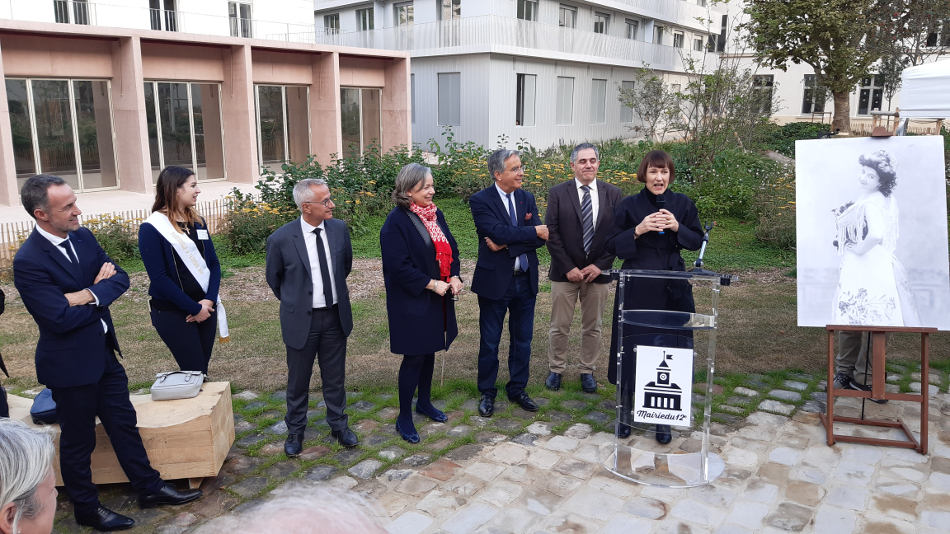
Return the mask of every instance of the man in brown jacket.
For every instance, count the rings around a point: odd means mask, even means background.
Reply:
[[[575,179],[556,185],[549,191],[545,222],[549,230],[548,248],[551,258],[550,272],[552,307],[549,337],[549,356],[550,374],[545,383],[548,389],[555,390],[560,388],[562,375],[567,368],[567,357],[570,329],[577,300],[581,302],[582,319],[580,360],[578,364],[582,388],[586,392],[596,392],[597,384],[593,374],[602,338],[602,319],[608,296],[610,278],[600,272],[612,267],[614,257],[605,251],[606,236],[613,220],[614,208],[622,200],[622,192],[618,187],[597,180],[599,165],[599,150],[593,144],[583,143],[574,148],[571,154],[571,166]]]

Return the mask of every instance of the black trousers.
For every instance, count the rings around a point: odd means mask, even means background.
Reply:
[[[322,383],[323,397],[326,404],[326,420],[332,430],[341,430],[347,427],[348,418],[344,411],[346,400],[344,384],[346,347],[347,339],[340,322],[337,307],[312,310],[310,329],[306,343],[300,351],[287,346],[288,379],[287,388],[287,413],[285,419],[289,434],[304,434],[307,423],[310,384],[315,359],[319,365]]]
[[[186,318],[189,314],[182,311],[161,311],[153,309],[151,313],[151,320],[154,327],[163,341],[169,348],[181,371],[198,371],[207,374],[214,344],[217,327],[216,311],[211,313],[210,317],[202,322],[187,322]]]
[[[106,368],[98,383],[83,386],[64,388],[50,387],[53,399],[56,403],[61,431],[60,442],[60,464],[63,481],[77,514],[86,515],[94,513],[99,504],[97,487],[92,482],[90,459],[96,444],[96,416],[100,420],[108,436],[120,464],[135,491],[141,496],[158,492],[164,485],[158,472],[151,467],[137,427],[137,416],[129,398],[128,379],[124,369],[103,336],[102,346],[87,349],[101,351],[106,361]]]

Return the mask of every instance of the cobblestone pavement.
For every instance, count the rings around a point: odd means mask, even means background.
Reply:
[[[283,393],[240,392],[234,396],[237,439],[219,476],[203,481],[204,498],[183,507],[139,510],[129,485],[102,486],[102,504],[138,520],[133,532],[171,534],[183,533],[223,513],[244,513],[282,484],[333,484],[362,494],[379,508],[380,520],[392,534],[453,533],[714,533],[721,534],[802,532],[923,533],[950,532],[950,398],[947,373],[930,372],[930,454],[925,456],[906,449],[840,443],[828,448],[817,413],[824,410],[823,376],[791,373],[716,378],[711,447],[726,462],[723,474],[709,485],[683,490],[638,485],[615,477],[602,466],[602,447],[612,445],[613,387],[603,388],[596,394],[583,394],[575,383],[556,393],[537,387],[528,390],[542,408],[533,414],[505,402],[497,402],[494,418],[479,418],[473,391],[465,387],[443,389],[454,393],[434,403],[451,417],[444,425],[417,416],[416,423],[424,441],[412,446],[401,440],[393,428],[398,402],[389,390],[348,393],[350,425],[361,437],[360,446],[343,450],[329,435],[320,398],[312,398],[307,440],[301,457],[289,460],[284,454]],[[627,442],[635,447],[662,452],[695,452],[701,436],[695,429],[675,434],[673,442],[663,448],[647,436],[634,436]],[[886,405],[866,404],[868,418],[903,418],[913,432],[919,432],[919,408],[912,403],[892,402]],[[889,391],[921,391],[921,376],[910,367],[888,364]],[[55,532],[80,532],[65,498],[61,496]],[[854,398],[839,398],[835,415],[860,416],[861,404]]]

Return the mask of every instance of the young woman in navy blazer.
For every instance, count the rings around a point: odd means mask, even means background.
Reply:
[[[183,236],[193,241],[211,273],[208,287],[205,291],[172,245],[151,223],[142,223],[139,232],[139,248],[150,282],[149,289],[152,324],[171,351],[181,370],[207,373],[214,343],[217,321],[215,306],[217,301],[221,276],[220,265],[205,222],[195,208],[200,191],[194,173],[185,167],[169,166],[160,173],[156,187],[156,196],[152,211],[163,213]]]

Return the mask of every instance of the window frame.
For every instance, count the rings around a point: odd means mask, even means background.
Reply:
[[[538,0],[518,0],[516,8],[516,16],[519,20],[523,20],[537,22],[539,4]]]
[[[533,127],[537,126],[537,119],[536,115],[537,105],[537,74],[525,73],[516,73],[516,108],[515,113],[516,127]],[[526,99],[530,95],[530,106],[527,105]],[[529,84],[531,90],[529,95],[528,90]],[[525,118],[529,117],[530,121]]]
[[[437,73],[437,124],[440,126],[450,126],[457,127],[461,126],[461,72],[441,72]],[[446,112],[448,116],[443,118],[443,104],[442,100],[443,96],[442,79],[450,80],[449,76],[456,76],[458,81],[456,85],[458,89],[456,94],[453,87],[447,87],[445,92],[451,91],[454,98],[457,94],[457,101],[453,107],[451,101],[447,105],[449,106]],[[456,111],[457,112],[457,120],[455,116]],[[456,119],[454,123],[452,119]]]
[[[640,22],[639,20],[626,18],[625,21],[625,35],[627,39],[632,40],[637,40],[639,32]],[[633,34],[631,37],[631,30],[630,32],[632,26],[633,30]]]
[[[558,13],[559,17],[558,22],[559,27],[563,28],[576,29],[577,27],[577,19],[578,11],[577,7],[562,3],[559,4]],[[571,13],[571,25],[564,24],[563,13]]]
[[[357,31],[363,32],[364,31],[371,31],[375,30],[375,10],[373,6],[356,10]]]
[[[556,126],[569,126],[573,125],[574,113],[575,78],[567,76],[556,76],[556,93],[555,106],[556,104],[555,123]],[[561,101],[564,100],[564,96],[561,91],[561,80],[565,80],[564,84],[566,87],[566,80],[570,80],[570,96],[569,100],[570,108],[569,116],[567,118],[568,122],[564,122],[564,119],[561,115]]]
[[[609,33],[610,21],[610,15],[606,13],[598,12],[594,12],[593,34],[594,33],[607,35]],[[598,26],[602,25],[599,32],[598,30]]]

